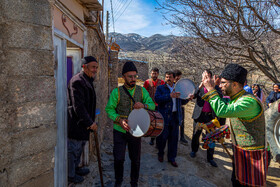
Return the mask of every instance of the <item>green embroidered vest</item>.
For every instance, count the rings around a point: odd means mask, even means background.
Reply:
[[[255,97],[250,94],[246,92],[240,97],[250,97],[257,101],[261,107],[261,113],[257,116],[250,120],[244,120],[237,118],[230,118],[231,125],[232,129],[234,132],[235,139],[237,145],[243,148],[252,150],[256,149],[260,149],[264,148],[265,144],[265,119],[262,104]]]
[[[119,100],[118,104],[116,108],[116,112],[121,115],[119,116],[122,118],[128,118],[128,116],[133,109],[134,102],[133,104],[133,102],[130,98],[126,93],[122,86],[121,85],[118,89],[119,93]],[[134,98],[135,102],[142,102],[143,95],[142,92],[142,87],[137,85],[132,96]]]

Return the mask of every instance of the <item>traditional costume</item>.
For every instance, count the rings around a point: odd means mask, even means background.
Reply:
[[[114,145],[113,150],[114,160],[115,180],[116,178],[115,186],[121,186],[123,179],[124,165],[125,157],[126,145],[128,145],[129,156],[131,161],[131,186],[137,186],[138,182],[140,166],[141,144],[141,138],[136,137],[132,136],[129,132],[127,132],[121,127],[119,123],[120,119],[127,119],[129,114],[133,109],[134,103],[126,93],[125,88],[126,88],[135,101],[143,103],[146,109],[155,110],[155,105],[146,89],[137,85],[133,87],[127,87],[121,86],[113,90],[110,96],[109,100],[105,109],[110,119],[114,120],[114,124],[113,139]],[[128,62],[124,64],[122,73],[123,75],[127,72],[132,71],[137,71],[135,66],[132,62]]]
[[[243,89],[230,98],[230,102],[226,103],[218,94],[216,90],[213,90],[204,95],[203,99],[209,102],[212,108],[218,117],[230,118],[231,130],[233,142],[233,150],[234,156],[232,180],[234,186],[242,185],[255,186],[265,186],[266,182],[266,176],[268,161],[267,151],[265,147],[265,121],[263,107],[259,100],[249,93],[248,93]],[[246,78],[247,70],[236,64],[229,64],[222,73],[221,77],[227,80],[231,80],[243,84]]]

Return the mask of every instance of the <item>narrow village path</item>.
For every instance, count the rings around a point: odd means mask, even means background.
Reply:
[[[157,151],[155,147],[148,144],[150,138],[142,138],[142,143],[141,166],[140,172],[139,187],[210,187],[215,186],[226,187],[231,186],[231,162],[226,153],[222,149],[220,145],[217,145],[215,152],[215,160],[218,164],[218,168],[215,168],[209,165],[206,161],[206,151],[202,149],[199,150],[196,158],[191,158],[189,155],[190,151],[190,145],[184,145],[180,143],[178,149],[178,155],[176,160],[179,166],[178,168],[175,168],[168,163],[165,156],[165,161],[161,164],[157,159]],[[103,175],[105,187],[114,187],[114,175],[112,149],[113,147],[112,142],[108,142],[104,141],[101,147],[101,152],[103,171]],[[90,167],[91,173],[87,176],[82,184],[76,185],[77,187],[88,186],[88,187],[101,186],[99,176],[97,161],[91,162]],[[269,187],[280,186],[280,168],[278,163],[272,162],[269,168],[268,182],[267,184]],[[130,161],[127,153],[126,157],[123,187],[130,187]],[[230,148],[230,143],[226,145]]]
[[[231,187],[231,182],[232,164],[230,159],[219,143],[216,144],[214,159],[218,165],[217,169],[209,165],[206,159],[206,150],[201,148],[201,146],[195,158],[190,158],[189,153],[191,152],[190,139],[192,135],[192,128],[193,120],[190,118],[193,110],[193,103],[190,102],[185,108],[185,134],[189,142],[187,145],[179,143],[176,161],[180,167],[176,168],[167,162],[166,154],[163,163],[160,163],[157,159],[157,149],[153,146],[149,145],[150,138],[142,138],[141,165],[140,172],[139,187],[215,187],[213,186],[222,187]],[[113,146],[112,135],[108,135],[113,132],[109,132],[104,138],[101,147],[101,155],[103,170],[103,175],[105,187],[114,187],[114,182],[113,152],[112,154]],[[100,181],[97,161],[91,161],[90,166],[91,173],[85,177],[85,181],[81,184],[75,186],[79,187],[100,187]],[[269,167],[267,181],[267,186],[269,187],[280,186],[280,164],[272,161]],[[130,187],[130,161],[127,153],[126,156],[123,187]],[[231,142],[227,138],[225,144],[228,147],[231,153]],[[112,128],[109,124],[107,127]]]

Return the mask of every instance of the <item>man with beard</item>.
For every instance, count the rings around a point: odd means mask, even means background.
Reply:
[[[158,151],[158,158],[159,162],[163,162],[164,152],[165,147],[168,140],[168,152],[167,156],[169,161],[173,167],[179,167],[175,160],[177,153],[179,127],[182,121],[182,104],[185,104],[189,101],[180,99],[180,93],[174,91],[174,83],[175,73],[171,71],[167,71],[165,74],[165,84],[158,87],[155,96],[155,100],[158,104],[158,110],[162,115],[164,119],[164,127],[163,132],[159,135],[157,139],[159,153]]]
[[[89,139],[89,130],[97,131],[97,125],[95,122],[96,96],[93,84],[93,81],[98,69],[98,62],[93,56],[87,56],[82,59],[82,71],[76,75],[72,77],[68,85],[67,95],[68,113],[68,182],[79,183],[84,180],[82,176],[89,174],[89,169],[85,168],[79,168],[80,158],[85,144]]]
[[[159,71],[159,69],[155,67],[154,67],[151,72],[151,78],[146,80],[144,83],[143,87],[148,91],[150,96],[153,100],[156,106],[156,111],[157,109],[158,104],[155,102],[154,98],[157,87],[164,84],[164,81],[160,79],[158,79]],[[155,138],[151,138],[150,142],[149,143],[150,145],[154,145],[154,142]]]
[[[219,96],[217,92],[214,88],[215,86],[214,81],[207,72],[203,72],[203,84],[208,91],[202,98],[210,103],[210,104],[217,116],[225,118],[230,118],[231,130],[231,135],[233,143],[233,150],[234,156],[232,178],[232,186],[266,186],[266,180],[267,162],[268,156],[265,147],[265,121],[263,107],[259,100],[243,89],[247,74],[247,70],[237,64],[228,64],[225,68],[221,75],[221,80],[220,87],[223,94],[230,97],[230,102],[227,102]]]
[[[128,125],[127,119],[130,113],[134,109],[139,109],[143,108],[153,110],[155,109],[155,105],[152,99],[146,89],[140,86],[136,85],[137,71],[136,67],[130,60],[124,64],[122,71],[123,78],[125,82],[124,85],[114,89],[111,94],[109,100],[105,109],[110,119],[114,120],[113,141],[114,145],[113,150],[114,161],[115,179],[115,186],[121,186],[123,181],[124,163],[125,159],[126,145],[128,145],[129,157],[131,161],[131,183],[130,181],[132,187],[138,186],[138,182],[140,166],[141,144],[141,137],[136,137],[132,136],[129,132],[130,128]],[[134,105],[132,100],[128,94],[130,94],[133,98],[135,103]]]

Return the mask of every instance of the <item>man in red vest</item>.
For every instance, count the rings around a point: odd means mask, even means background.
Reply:
[[[143,87],[148,91],[150,96],[156,105],[156,111],[158,106],[158,105],[155,101],[154,97],[155,97],[156,88],[160,85],[162,85],[166,83],[163,80],[159,79],[158,78],[159,73],[159,69],[155,67],[153,68],[152,69],[151,74],[151,78],[146,80],[144,83]],[[150,145],[154,145],[154,139],[156,138],[151,138],[151,141],[149,143]]]

